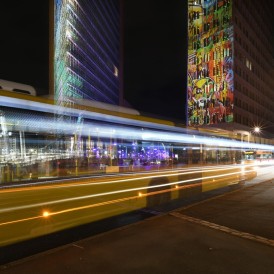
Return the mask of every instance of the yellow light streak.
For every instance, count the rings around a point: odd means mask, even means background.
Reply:
[[[31,217],[22,219],[14,220],[15,221],[10,221],[2,223],[0,223],[0,226],[8,225],[22,222],[33,220],[38,219],[44,216],[35,216]]]
[[[150,189],[163,187],[168,186],[174,186],[172,185],[187,183],[202,180],[220,178],[233,175],[242,174],[242,171],[237,171],[239,172],[234,172],[217,175],[209,176],[205,177],[201,176],[202,177],[188,179],[175,182],[168,183],[150,186],[139,187],[133,188],[125,189],[114,191],[99,193],[88,195],[63,199],[45,202],[16,207],[7,208],[3,209],[0,210],[0,213],[8,212],[17,210],[28,209],[36,207],[41,207],[68,202],[77,201],[92,198],[105,196],[119,194],[129,192],[146,190]],[[246,171],[246,173],[253,172],[251,169],[250,171]]]
[[[137,196],[134,196],[116,199],[88,205],[71,208],[66,209],[54,212],[44,211],[43,211],[42,215],[35,216],[27,218],[12,221],[1,223],[0,222],[0,226],[8,225],[26,221],[53,216],[76,211],[87,209],[101,206],[113,204],[128,201],[134,199],[140,198],[140,197],[144,198],[148,196],[156,195],[169,192],[176,191],[180,189],[197,187],[202,185],[205,184],[212,184],[212,182],[203,182],[195,184],[178,186],[180,185],[176,184],[175,188],[165,189],[147,193],[143,193],[139,192]],[[233,181],[228,184],[231,184],[239,182],[237,181]],[[171,184],[165,184],[165,186],[169,185]],[[229,174],[232,175],[236,173],[234,173]],[[207,179],[211,177],[210,175]],[[220,176],[218,177],[222,177],[224,176]],[[216,177],[218,176],[213,176]]]
[[[108,181],[98,182],[74,183],[76,182],[62,184],[46,185],[35,185],[30,187],[24,186],[23,186],[19,188],[14,188],[4,189],[0,190],[0,194],[3,193],[15,192],[26,191],[30,191],[37,190],[39,187],[39,190],[45,190],[58,188],[81,187],[81,186],[98,185],[111,184],[122,183],[130,181],[134,181],[141,180],[157,178],[178,176],[181,175],[185,175],[194,174],[198,172],[206,172],[204,173],[220,170],[226,171],[225,170],[235,169],[238,166],[222,166],[220,167],[205,167],[193,168],[195,169],[191,171],[181,172],[177,172],[181,170],[181,169],[177,170],[176,168],[175,173],[174,169],[170,171],[165,172],[166,174],[161,175],[158,173],[164,173],[160,171],[150,173],[148,173],[152,175],[140,177],[134,178],[130,178]],[[88,178],[85,178],[77,179],[75,180],[91,179],[89,176]],[[130,175],[134,176],[138,175],[140,176],[139,173],[135,173]],[[254,165],[245,165],[242,167],[249,166],[247,167],[251,167]],[[168,174],[170,173],[174,173],[175,174]],[[68,179],[71,180],[73,179]]]

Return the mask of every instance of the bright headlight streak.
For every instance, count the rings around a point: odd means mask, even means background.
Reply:
[[[169,183],[165,184],[158,184],[160,185],[142,187],[127,189],[120,190],[108,192],[93,194],[79,197],[75,197],[46,202],[28,205],[17,207],[13,207],[0,210],[0,213],[8,212],[25,209],[28,209],[36,207],[42,207],[57,204],[68,202],[77,201],[86,199],[99,197],[118,194],[123,193],[136,191],[140,191],[149,189],[158,188],[166,186],[170,186],[184,183],[191,182],[203,179],[205,180],[208,179],[212,179],[216,178],[229,176],[243,173],[240,170],[239,172],[235,172],[224,174],[197,178],[179,181]]]

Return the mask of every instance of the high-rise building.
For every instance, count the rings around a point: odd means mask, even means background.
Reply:
[[[87,1],[83,0],[54,0],[52,6],[54,16],[53,20],[54,36],[53,34],[54,45],[52,49],[53,61],[52,66],[53,71],[52,84],[56,103],[65,106],[70,105],[72,98],[77,99],[86,99],[118,105],[119,101],[120,45],[120,5],[119,0],[91,0]]]
[[[250,132],[256,125],[269,132],[274,132],[274,104],[273,59],[273,2],[267,0],[263,1],[251,0],[188,0],[188,115],[188,126],[210,126],[234,130],[243,130]]]

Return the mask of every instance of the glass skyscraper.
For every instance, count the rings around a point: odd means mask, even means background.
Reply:
[[[53,64],[54,76],[54,96],[57,104],[65,106],[70,106],[72,98],[81,99],[85,99],[119,105],[119,76],[120,54],[120,9],[119,0],[60,0],[54,0],[54,60]]]

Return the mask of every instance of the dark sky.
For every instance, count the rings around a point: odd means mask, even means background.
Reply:
[[[185,103],[187,51],[186,25],[187,15],[187,1],[179,0],[125,0],[125,63],[124,68],[125,86],[125,98],[136,108],[143,111],[181,120],[185,118]]]
[[[32,85],[36,87],[41,92],[46,92],[48,89],[48,36],[49,31],[48,30],[48,1],[44,0],[40,1],[35,0],[19,1],[21,0],[13,1],[5,0],[1,2],[1,10],[0,23],[1,29],[0,48],[1,46],[0,55],[1,65],[0,78]]]
[[[185,115],[185,109],[186,47],[186,27],[185,22],[187,14],[187,1],[181,0],[125,0],[125,26],[124,39],[125,43],[124,70],[125,97],[133,107],[142,111],[167,117],[175,118],[182,120]],[[4,1],[1,5],[1,42],[1,53],[0,57],[1,65],[0,78],[32,85],[38,89],[38,93],[46,93],[48,89],[48,23],[48,1],[29,0],[25,1]]]

